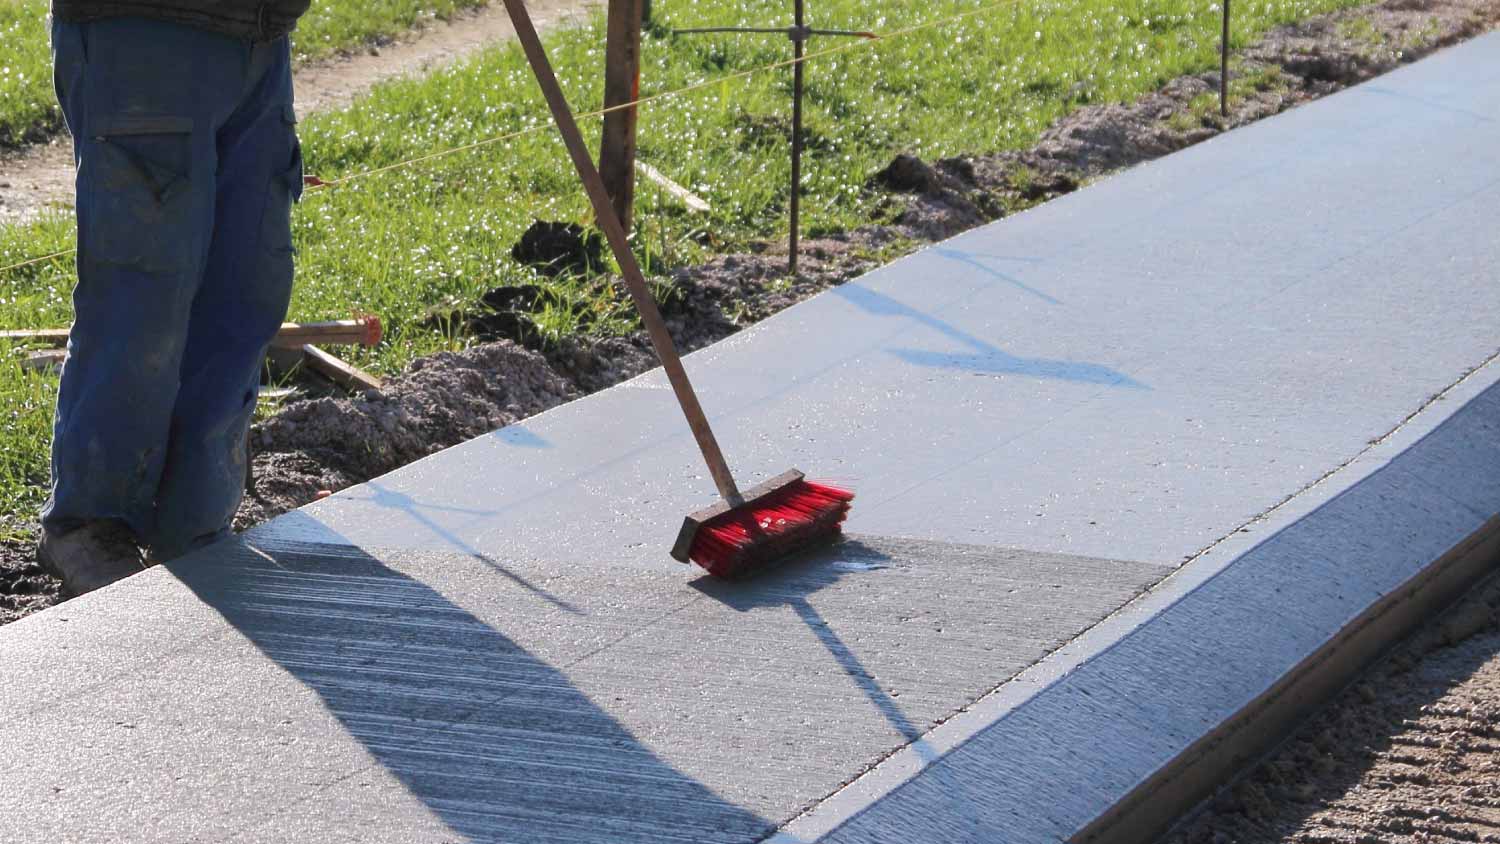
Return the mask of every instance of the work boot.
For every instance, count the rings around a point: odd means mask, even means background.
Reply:
[[[142,554],[132,530],[114,519],[93,522],[59,535],[43,529],[36,556],[38,563],[45,571],[62,580],[64,592],[70,596],[79,596],[144,570]]]

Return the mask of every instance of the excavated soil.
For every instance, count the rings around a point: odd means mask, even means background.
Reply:
[[[1460,604],[1432,622],[1307,722],[1267,759],[1221,791],[1202,812],[1166,838],[1167,844],[1358,844],[1500,842],[1500,579],[1493,579]]]
[[[502,341],[458,353],[444,353],[415,361],[406,373],[354,398],[326,398],[297,402],[252,430],[251,443],[255,454],[252,486],[237,519],[237,526],[246,527],[312,500],[323,490],[336,490],[380,475],[436,452],[523,419],[578,396],[577,390],[556,374],[539,354]]]
[[[32,547],[27,543],[0,541],[0,625],[4,624],[53,605],[60,600],[60,584],[54,579],[44,574],[35,562]]]

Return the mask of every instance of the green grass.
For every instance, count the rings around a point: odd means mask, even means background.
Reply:
[[[466,338],[416,325],[435,303],[468,301],[499,284],[536,283],[548,287],[550,305],[540,321],[548,332],[565,333],[584,320],[622,332],[633,324],[627,302],[587,279],[539,279],[509,258],[509,249],[532,219],[588,221],[588,208],[523,59],[514,47],[491,51],[425,79],[387,83],[349,111],[311,116],[301,127],[309,171],[329,179],[533,126],[541,129],[501,143],[311,194],[293,223],[301,260],[292,316],[302,319],[341,318],[359,310],[381,314],[390,329],[386,343],[356,359],[376,372],[395,373],[417,355],[465,346]],[[1217,66],[1218,11],[1207,0],[1059,0],[1011,5],[952,26],[864,45],[810,63],[805,225],[811,234],[859,226],[878,211],[866,180],[902,149],[927,158],[1028,146],[1053,119],[1082,103],[1130,100],[1180,75]],[[636,247],[650,267],[680,265],[766,237],[784,238],[788,172],[785,127],[789,111],[790,71],[784,68],[648,104],[640,115],[639,156],[713,204],[711,216],[691,215],[645,180],[638,184]],[[657,3],[657,23],[643,46],[643,94],[673,89],[781,59],[790,53],[784,36],[670,36],[667,26],[785,23],[784,3],[758,0]],[[66,325],[71,268],[63,263],[0,276],[0,326]],[[602,19],[584,29],[552,33],[549,49],[573,105],[580,111],[600,105]],[[854,0],[828,0],[815,5],[817,26],[886,30],[981,5],[970,0],[942,0],[876,9]],[[1234,41],[1242,44],[1281,22],[1358,4],[1358,0],[1270,0],[1247,6],[1236,17]],[[13,448],[32,454],[0,476],[0,509],[32,507],[45,476],[38,457],[45,441],[5,432]],[[57,220],[0,232],[0,265],[69,244],[68,224]],[[0,375],[0,400],[19,408],[39,387]],[[33,433],[48,411],[34,402],[18,414]],[[598,135],[597,119],[583,126],[591,140]]]
[[[48,0],[0,0],[0,147],[54,132],[61,128],[60,113],[56,105],[51,82],[49,36],[45,20],[49,6]]]
[[[0,542],[20,539],[23,519],[35,513],[45,497],[48,473],[46,444],[51,439],[51,415],[56,386],[56,378],[26,372],[10,361],[12,352],[0,342],[0,354],[8,360],[0,365]]]
[[[1357,17],[1339,22],[1338,30],[1339,35],[1349,41],[1362,45],[1366,56],[1373,57],[1385,51],[1399,51],[1412,49],[1424,43],[1435,35],[1439,28],[1439,23],[1436,18],[1432,18],[1420,28],[1406,31],[1399,39],[1393,39],[1390,35],[1376,27],[1369,19]]]
[[[59,131],[63,127],[52,89],[49,38],[46,19],[50,0],[0,0],[0,147],[38,139]],[[487,0],[317,0],[300,23],[293,42],[297,61],[319,58],[358,47],[412,28],[421,21],[446,19],[461,9],[484,5]]]

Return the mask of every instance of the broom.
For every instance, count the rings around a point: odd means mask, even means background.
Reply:
[[[533,70],[629,290],[722,499],[720,503],[687,517],[671,552],[674,559],[695,562],[717,577],[738,577],[750,574],[809,544],[838,535],[853,498],[851,492],[807,481],[801,472],[791,470],[742,493],[733,478],[634,255],[599,174],[596,169],[522,0],[503,0],[519,40]]]

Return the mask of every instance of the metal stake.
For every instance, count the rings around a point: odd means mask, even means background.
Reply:
[[[1229,114],[1228,103],[1229,44],[1230,38],[1230,0],[1222,0],[1223,4],[1222,13],[1221,60],[1221,116],[1227,118]]]
[[[797,274],[800,233],[800,195],[802,140],[802,104],[804,93],[804,68],[805,42],[813,35],[848,36],[872,39],[879,37],[874,32],[810,28],[805,23],[805,0],[795,0],[793,26],[780,28],[764,27],[706,27],[679,29],[673,30],[677,34],[729,33],[785,33],[794,44],[793,85],[794,91],[791,142],[791,192],[789,208],[790,224],[788,270],[793,275]]]
[[[804,0],[795,0],[794,26],[790,33],[794,46],[794,95],[791,146],[791,180],[788,273],[795,276],[798,270],[802,136],[802,106],[804,79],[803,57],[806,34],[804,28]]]

